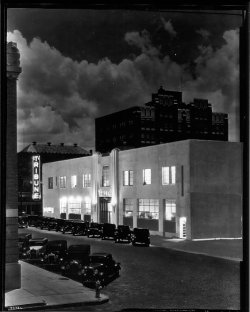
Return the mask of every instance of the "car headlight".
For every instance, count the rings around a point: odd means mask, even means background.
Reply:
[[[65,270],[65,266],[61,266],[61,269],[64,270]]]
[[[105,274],[102,272],[100,272],[99,275],[102,276]]]

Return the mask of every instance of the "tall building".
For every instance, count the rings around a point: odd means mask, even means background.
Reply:
[[[63,143],[56,145],[50,143],[44,144],[38,144],[36,141],[27,146],[21,151],[18,154],[18,207],[19,215],[25,214],[42,215],[42,178],[42,167],[43,163],[86,156],[90,155],[93,151],[88,151],[84,149],[76,144],[71,145],[66,145]]]
[[[113,149],[110,154],[95,153],[91,156],[48,163],[43,165],[43,215],[52,217],[70,219],[75,218],[103,223],[125,224],[133,228],[137,227],[148,228],[152,234],[181,238],[193,239],[226,238],[241,238],[242,194],[242,143],[201,140],[185,140],[126,150]]]
[[[122,111],[95,119],[96,151],[103,153],[109,152],[114,148],[126,149],[189,139],[215,140],[224,141],[228,141],[228,115],[223,113],[216,113],[212,112],[212,105],[205,99],[194,99],[192,103],[186,104],[182,102],[182,93],[175,91],[166,91],[161,86],[157,93],[152,93],[152,100],[143,106],[135,106]]]
[[[17,97],[16,88],[18,76],[21,72],[20,61],[20,55],[16,43],[10,42],[7,45],[7,89],[6,134],[6,156],[5,160],[6,168],[6,192],[5,196],[6,206],[6,246],[5,269],[5,290],[7,291],[13,289],[20,288],[21,284],[21,274],[20,265],[18,262],[19,255],[18,250],[18,223],[17,219],[18,215],[17,202],[17,139]]]

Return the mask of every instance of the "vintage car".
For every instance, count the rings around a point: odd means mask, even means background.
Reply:
[[[43,219],[41,219],[41,221],[39,225],[40,228],[43,229],[48,229],[48,231],[50,227],[50,223],[54,221],[54,218],[47,217],[43,217]]]
[[[58,219],[52,218],[54,219],[52,219],[48,222],[48,226],[47,227],[48,231],[52,231],[52,230],[56,231],[58,224]]]
[[[28,225],[31,227],[37,227],[37,226],[40,221],[41,217],[37,215],[28,215]]]
[[[102,233],[102,229],[103,225],[98,223],[92,222],[91,222],[88,229],[87,230],[87,236],[90,237],[101,237]]]
[[[65,220],[61,229],[61,231],[63,234],[68,233],[72,234],[72,233],[74,226],[75,220],[72,220],[68,219],[70,220]]]
[[[90,257],[90,261],[89,265],[83,267],[82,271],[81,272],[81,276],[83,285],[92,288],[94,288],[96,285],[97,280],[101,286],[104,286],[119,276],[121,267],[120,264],[115,261],[110,253],[93,253]]]
[[[28,226],[28,217],[24,216],[19,216],[18,219],[18,228],[27,228]]]
[[[19,259],[25,259],[27,256],[27,252],[28,252],[30,248],[29,247],[29,241],[32,237],[32,235],[28,233],[19,233],[18,235],[18,239],[19,255]]]
[[[115,233],[115,242],[118,243],[116,242],[126,241],[130,243],[131,241],[131,231],[129,227],[130,226],[124,225],[118,225],[117,229]]]
[[[78,221],[79,222],[75,222],[73,226],[72,233],[74,235],[87,235],[87,229],[88,231],[89,224],[88,222]]]
[[[62,275],[67,276],[71,277],[69,278],[74,278],[79,279],[81,275],[81,271],[83,267],[89,264],[90,246],[89,244],[80,244],[76,245],[73,245],[69,246],[68,250],[65,257],[62,262],[61,267],[61,271]]]
[[[67,241],[65,240],[51,240],[53,241],[48,241],[45,251],[42,256],[41,261],[41,263],[45,269],[51,269],[55,270],[60,269],[62,263],[67,253]]]
[[[114,239],[115,238],[116,226],[115,224],[105,223],[104,223],[102,228],[102,232],[101,236],[102,240],[107,239],[105,238],[110,238]]]
[[[27,259],[31,262],[40,263],[42,257],[46,250],[46,245],[48,241],[48,239],[46,238],[40,237],[38,238],[33,238],[29,240],[29,244],[30,248],[27,253]]]
[[[137,244],[143,244],[148,247],[150,244],[150,234],[148,229],[140,228],[134,228],[132,236],[132,245],[135,246]]]

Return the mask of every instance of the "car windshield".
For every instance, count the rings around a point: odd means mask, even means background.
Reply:
[[[30,244],[30,246],[43,246],[44,244],[44,242],[40,241],[31,241]]]
[[[49,245],[51,246],[47,246],[47,251],[49,252],[56,251],[60,251],[64,248],[63,247],[62,245]]]
[[[93,263],[103,263],[107,262],[108,258],[103,256],[91,256],[90,258],[90,262]]]

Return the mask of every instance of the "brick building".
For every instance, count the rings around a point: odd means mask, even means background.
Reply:
[[[143,106],[136,106],[105,116],[95,119],[96,151],[103,153],[109,152],[114,148],[126,149],[152,145],[188,139],[215,140],[224,141],[228,141],[228,115],[223,113],[218,113],[212,112],[212,107],[208,100],[202,99],[195,99],[191,104],[186,104],[182,102],[182,93],[175,91],[166,91],[161,86],[157,93],[152,94],[152,100]]]

